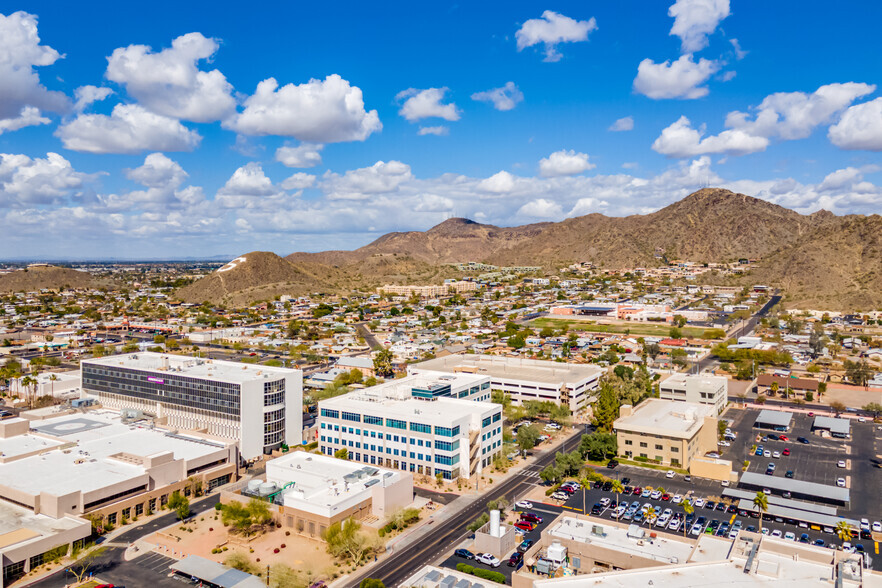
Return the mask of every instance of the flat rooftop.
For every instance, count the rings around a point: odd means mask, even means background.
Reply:
[[[62,517],[57,519],[46,515],[36,514],[31,510],[0,499],[0,552],[7,548],[15,548],[37,539],[84,526],[90,526],[83,535],[86,536],[91,530],[90,523],[84,520],[71,517]]]
[[[123,424],[118,413],[110,411],[96,411],[83,414],[76,413],[33,423],[33,432],[1,441],[15,441],[23,446],[37,446],[44,441],[64,445],[66,449],[57,449],[0,465],[0,484],[31,495],[38,495],[42,490],[57,495],[78,491],[86,493],[117,483],[136,479],[145,475],[146,469],[141,465],[111,457],[121,453],[144,457],[171,451],[176,459],[192,460],[209,456],[225,449],[224,445],[182,435],[172,435],[161,429],[152,429],[146,424]]]
[[[634,525],[638,531],[646,534],[641,537],[629,536],[629,527],[613,526],[603,519],[585,518],[578,518],[571,516],[563,516],[548,529],[547,533],[552,539],[557,538],[566,539],[600,547],[667,564],[686,562],[695,547],[692,543],[675,539],[669,536],[650,538],[650,530]]]
[[[387,485],[400,481],[403,476],[401,472],[380,467],[339,459],[324,455],[298,451],[267,462],[266,475],[267,482],[274,482],[280,488],[293,481],[293,485],[283,492],[282,499],[284,506],[315,513],[329,515],[359,503],[366,499],[375,485]]]
[[[602,369],[592,365],[572,364],[553,361],[478,354],[451,355],[426,361],[410,366],[414,370],[425,370],[447,372],[468,372],[498,378],[558,385],[562,384],[577,385],[583,381],[597,378],[603,373]]]
[[[397,379],[375,386],[355,391],[344,395],[321,401],[320,407],[341,410],[354,409],[374,416],[397,418],[405,420],[414,419],[429,423],[448,422],[451,418],[485,414],[491,411],[499,411],[500,405],[494,403],[444,397],[429,401],[412,397],[412,388],[424,388],[436,383],[451,383],[455,381],[468,385],[485,381],[486,377],[467,374],[453,374],[439,377],[428,374],[421,374]]]
[[[755,423],[764,425],[789,427],[792,419],[792,414],[788,412],[766,409],[762,409],[755,420]]]
[[[244,363],[149,352],[138,352],[84,360],[81,365],[94,365],[112,367],[120,367],[156,373],[156,377],[161,379],[163,374],[172,374],[217,381],[239,384],[259,380],[276,380],[285,376],[302,375],[300,370]]]
[[[813,422],[812,429],[826,429],[833,433],[844,435],[848,435],[850,432],[850,421],[847,419],[822,416],[815,416]]]
[[[683,402],[653,398],[648,398],[633,408],[633,414],[615,419],[614,428],[629,432],[639,432],[654,435],[659,435],[689,439],[700,429],[704,422],[704,417],[715,416],[715,410],[713,406],[696,403]]]
[[[843,503],[849,502],[850,494],[849,489],[829,485],[783,477],[769,476],[752,472],[743,472],[739,483],[755,487],[764,487],[770,489],[808,495],[819,498],[832,500]]]

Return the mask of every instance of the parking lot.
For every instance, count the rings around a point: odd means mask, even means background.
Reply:
[[[775,463],[774,477],[782,477],[792,472],[792,479],[835,486],[839,477],[844,478],[852,497],[848,507],[839,509],[840,515],[856,519],[866,517],[876,521],[882,518],[878,489],[882,486],[882,469],[874,466],[873,459],[878,455],[882,433],[875,424],[851,421],[851,439],[826,438],[811,432],[813,417],[798,413],[793,413],[790,429],[784,433],[753,427],[759,410],[729,410],[725,417],[732,420],[731,428],[738,436],[729,448],[723,448],[723,458],[731,460],[736,468],[745,460],[750,460],[749,472],[765,474],[770,463]],[[751,449],[755,445],[761,445],[770,455],[757,456]],[[768,438],[770,434],[776,436],[785,435],[787,440]],[[808,444],[797,442],[799,436],[809,440]],[[845,468],[838,467],[839,461],[845,461]],[[785,449],[789,449],[790,456],[784,455]]]

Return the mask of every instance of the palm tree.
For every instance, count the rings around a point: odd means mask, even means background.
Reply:
[[[649,525],[651,525],[653,521],[658,517],[657,512],[654,507],[650,506],[645,513],[645,522]]]
[[[616,506],[618,509],[619,503],[619,495],[624,491],[624,487],[618,479],[617,479],[612,482],[611,490],[616,494]]]
[[[687,526],[685,520],[685,518],[694,513],[694,508],[689,500],[685,499],[683,503],[683,510],[685,515],[683,524],[683,533],[685,538],[687,531]]]
[[[582,510],[583,514],[588,514],[586,508],[586,486],[590,485],[591,481],[586,477],[582,477],[580,481],[582,488],[583,506]]]
[[[835,530],[837,535],[842,542],[850,541],[852,537],[852,527],[846,520],[842,520],[837,523]]]
[[[760,491],[756,495],[753,500],[753,504],[756,508],[759,514],[759,525],[760,533],[762,533],[762,521],[763,513],[768,510],[768,497],[764,492]]]

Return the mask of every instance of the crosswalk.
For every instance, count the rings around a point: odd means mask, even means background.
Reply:
[[[524,477],[535,478],[539,478],[540,476],[538,471],[532,470],[525,470],[520,472],[517,474]]]

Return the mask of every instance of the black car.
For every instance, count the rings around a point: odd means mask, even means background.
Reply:
[[[605,481],[602,486],[602,490],[607,492],[611,490],[612,486],[612,482],[610,481]]]
[[[726,508],[726,512],[730,514],[735,514],[733,513],[737,512],[737,507],[734,505],[729,505],[727,509]]]
[[[531,548],[534,543],[533,539],[525,539],[517,546],[517,552],[524,553]]]
[[[700,516],[696,519],[695,523],[704,526],[707,521],[706,517],[704,516]]]
[[[770,433],[767,435],[768,439],[775,440],[779,440],[779,439],[778,435]]]
[[[704,507],[706,509],[712,510],[716,507],[716,503],[713,501],[708,500],[705,504]]]
[[[716,519],[713,519],[708,526],[712,529],[716,529],[720,525],[720,521]]]
[[[792,470],[788,470],[785,474],[786,479],[787,478],[791,478],[791,480],[794,476],[794,472]]]
[[[508,560],[507,565],[511,567],[515,567],[520,564],[523,559],[523,553],[518,551],[513,552]]]
[[[629,485],[631,481],[629,477],[624,477],[623,479],[622,477],[621,483],[624,485]]]
[[[601,504],[597,503],[595,504],[594,504],[591,510],[591,514],[596,516],[601,514],[603,510],[603,506]]]
[[[727,508],[725,504],[721,502],[716,505],[715,510],[721,512],[726,512]]]
[[[596,489],[600,489],[603,485],[603,483],[601,480],[597,480],[592,483],[592,488]]]
[[[608,463],[606,467],[609,469],[615,469],[619,464],[618,460],[612,459],[608,462]]]
[[[797,437],[797,441],[800,443],[805,444],[810,444],[810,442],[807,438],[803,437]]]
[[[460,548],[455,550],[454,554],[455,556],[470,560],[475,560],[475,555],[468,550]]]

